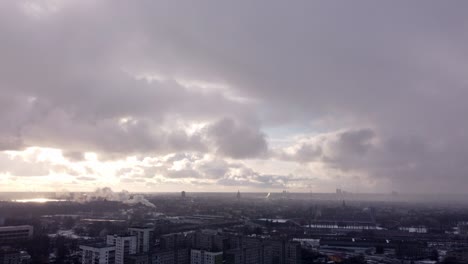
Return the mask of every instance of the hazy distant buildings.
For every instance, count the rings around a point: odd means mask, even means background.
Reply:
[[[29,225],[22,225],[20,226],[6,226],[0,227],[0,245],[2,245],[21,242],[27,240],[31,239],[33,234],[33,227]]]
[[[136,253],[145,253],[149,251],[152,244],[154,233],[154,228],[150,227],[132,227],[128,229],[131,235],[137,236],[136,237]]]
[[[186,193],[187,192],[183,191],[181,193],[181,198],[184,198],[182,199],[186,198]]]
[[[79,247],[82,251],[82,264],[115,264],[115,246],[104,244],[97,244],[93,245],[83,245]]]

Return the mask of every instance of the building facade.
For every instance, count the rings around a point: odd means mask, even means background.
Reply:
[[[115,246],[113,246],[105,244],[101,244],[97,245],[83,245],[79,247],[82,251],[82,264],[115,264]]]
[[[154,234],[154,228],[150,227],[132,227],[128,229],[130,233],[130,235],[136,236],[136,252],[139,253],[144,253],[149,252],[150,248],[153,246]]]
[[[0,227],[0,245],[10,244],[25,241],[31,239],[33,235],[33,226],[27,225],[23,225],[19,226],[6,226]]]
[[[223,252],[212,252],[201,250],[192,249],[190,254],[191,264],[222,264],[223,262]]]
[[[107,244],[115,246],[115,264],[122,264],[126,263],[125,259],[129,257],[129,256],[137,253],[137,238],[136,236],[128,235],[108,235],[107,238]]]

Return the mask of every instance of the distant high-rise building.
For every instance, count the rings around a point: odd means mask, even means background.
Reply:
[[[115,264],[122,264],[126,263],[126,259],[129,255],[138,253],[137,252],[137,237],[132,235],[108,235],[107,238],[107,244],[115,246]]]
[[[83,245],[79,247],[82,251],[82,264],[115,264],[115,246],[104,244],[96,244],[92,245]]]
[[[192,249],[190,254],[191,264],[222,264],[223,262],[223,252],[212,252],[201,250]]]
[[[237,199],[240,199],[241,197],[240,191],[238,191],[237,194]]]
[[[154,228],[150,227],[132,227],[128,229],[130,233],[130,235],[132,235],[136,236],[136,249],[137,253],[143,253],[148,252],[153,245],[153,242]]]
[[[186,192],[184,191],[181,192],[181,197],[184,198],[186,197]]]

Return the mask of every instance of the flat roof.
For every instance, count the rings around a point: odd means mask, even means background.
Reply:
[[[131,226],[133,227],[129,227],[129,229],[143,229],[147,230],[148,229],[152,230],[155,228],[153,227],[138,226]]]
[[[108,245],[105,243],[96,243],[94,244],[80,245],[80,248],[93,248],[97,249],[110,248],[115,249],[115,246],[113,245]]]

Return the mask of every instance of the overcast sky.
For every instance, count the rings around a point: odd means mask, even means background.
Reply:
[[[43,0],[1,0],[0,6],[0,191],[83,191],[105,186],[132,191],[274,191],[329,192],[339,188],[354,192],[467,192],[468,181],[468,1],[271,1]]]

